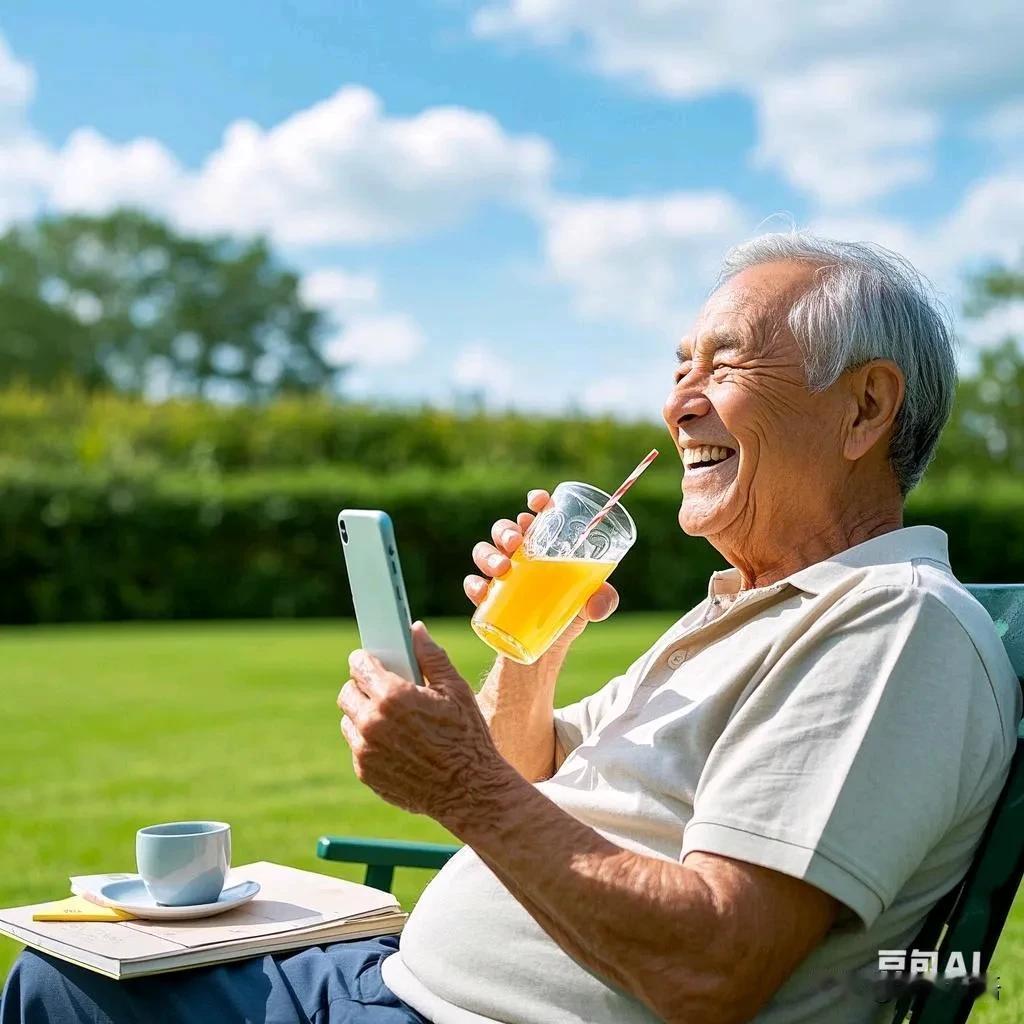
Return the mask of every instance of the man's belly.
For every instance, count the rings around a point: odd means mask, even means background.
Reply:
[[[401,936],[400,953],[404,966],[431,993],[446,1003],[494,1021],[514,1021],[525,1024],[654,1024],[658,1020],[641,1003],[603,981],[568,956],[537,924],[473,852],[466,847],[451,860],[424,891]],[[434,1009],[434,1024],[456,1024],[457,1014],[446,1017]]]

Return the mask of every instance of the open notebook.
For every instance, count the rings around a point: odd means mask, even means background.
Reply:
[[[267,862],[259,862],[232,869],[227,885],[251,879],[260,883],[261,891],[250,903],[216,916],[188,921],[51,922],[32,921],[32,915],[39,905],[0,910],[0,932],[35,949],[115,979],[150,975],[338,941],[400,932],[406,916],[392,895],[356,883]],[[74,889],[80,889],[83,879],[72,879]]]

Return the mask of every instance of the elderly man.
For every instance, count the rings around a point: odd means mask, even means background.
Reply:
[[[570,645],[588,621],[610,615],[618,598],[606,583],[554,649],[529,668],[498,658],[478,698],[419,624],[414,644],[429,685],[419,689],[357,651],[338,701],[357,774],[385,799],[447,825],[467,845],[430,884],[409,920],[400,942],[345,944],[149,984],[113,985],[31,955],[22,958],[5,995],[3,1019],[172,1019],[241,1017],[247,992],[259,991],[260,1021],[629,1024],[642,1022],[867,1024],[880,1014],[874,989],[863,981],[883,948],[907,949],[931,906],[963,876],[1006,775],[1022,705],[1015,677],[991,621],[953,576],[941,530],[902,526],[902,503],[928,464],[954,396],[955,362],[949,330],[910,266],[882,250],[788,233],[758,238],[729,254],[719,285],[683,342],[664,417],[684,467],[679,523],[685,533],[706,538],[732,567],[711,577],[707,594],[621,675],[575,706],[552,710],[554,687]],[[473,557],[485,576],[500,575],[546,493],[531,492],[528,513],[498,523]],[[487,580],[471,575],[466,593],[479,602]]]

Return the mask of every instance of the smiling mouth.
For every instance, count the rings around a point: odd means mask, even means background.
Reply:
[[[682,450],[682,459],[685,473],[713,468],[727,462],[737,454],[736,449],[720,446],[703,446],[698,448],[687,448]]]

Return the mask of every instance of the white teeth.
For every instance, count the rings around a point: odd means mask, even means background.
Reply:
[[[704,446],[683,449],[683,461],[684,467],[703,462],[722,461],[730,455],[730,449],[720,446]]]

